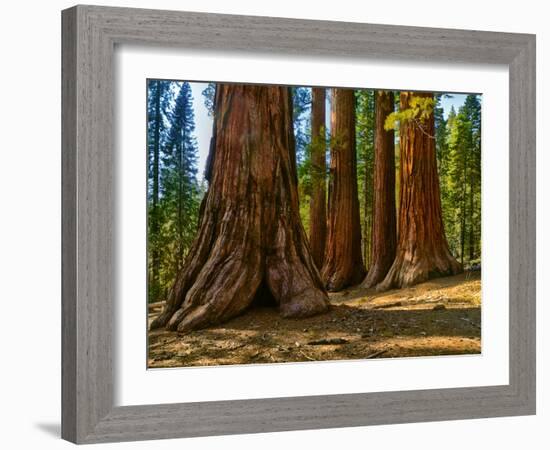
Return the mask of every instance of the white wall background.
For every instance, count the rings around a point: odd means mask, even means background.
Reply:
[[[73,5],[69,0],[3,2],[0,17],[0,169],[0,300],[2,304],[0,394],[1,423],[0,444],[3,448],[69,448],[69,444],[59,439],[60,403],[60,49],[60,10]],[[542,151],[548,141],[548,111],[543,106],[550,104],[550,90],[543,85],[550,80],[548,69],[550,33],[546,2],[526,0],[520,2],[465,0],[458,2],[431,0],[402,0],[361,2],[356,0],[301,2],[286,0],[267,2],[252,0],[120,1],[97,2],[109,5],[272,16],[533,33],[537,34],[537,62],[538,224],[538,416],[294,432],[119,444],[117,448],[177,448],[202,449],[223,447],[240,449],[313,447],[320,449],[339,447],[430,449],[498,448],[502,450],[521,448],[537,449],[547,448],[550,399],[547,380],[549,355],[547,344],[548,332],[542,325],[550,323],[550,310],[543,301],[548,288],[548,266],[542,256],[550,253],[550,240],[543,234],[549,225],[549,206],[544,207],[544,196],[550,191],[550,180],[542,177],[548,161]]]

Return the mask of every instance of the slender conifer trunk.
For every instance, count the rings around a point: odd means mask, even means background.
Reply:
[[[311,133],[312,137],[311,156],[311,179],[312,189],[310,205],[310,236],[311,254],[318,268],[322,268],[326,239],[326,168],[326,148],[325,125],[325,88],[312,88],[312,106]]]
[[[355,137],[355,98],[353,89],[334,88],[333,91],[331,117],[331,154],[328,209],[328,227],[324,263],[321,273],[327,289],[331,291],[338,291],[348,286],[360,283],[365,275],[361,249],[361,235],[357,180],[357,171]]]
[[[394,109],[394,96],[392,91],[376,91],[375,116],[374,199],[373,213],[374,213],[371,254],[371,265],[362,286],[368,288],[374,286],[383,280],[391,266],[395,258],[397,244],[395,190],[395,163],[394,130],[385,131],[384,124],[386,118]]]

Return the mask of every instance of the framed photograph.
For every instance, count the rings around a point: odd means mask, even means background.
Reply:
[[[62,302],[62,437],[77,444],[535,414],[535,39],[534,35],[87,6],[76,6],[62,12],[63,297]]]

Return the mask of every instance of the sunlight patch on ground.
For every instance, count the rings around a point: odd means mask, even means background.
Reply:
[[[182,335],[158,329],[149,333],[149,367],[170,367],[334,360],[468,354],[479,354],[481,350],[481,284],[479,272],[433,280],[410,288],[379,293],[372,290],[350,289],[330,296],[332,306],[328,313],[305,319],[282,319],[274,307],[253,308],[224,324]],[[163,304],[149,305],[150,320],[160,313]]]

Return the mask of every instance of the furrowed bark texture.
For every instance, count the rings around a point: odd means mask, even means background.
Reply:
[[[331,129],[331,152],[328,208],[328,229],[323,268],[321,272],[323,281],[329,291],[338,291],[348,286],[358,284],[363,280],[365,273],[361,251],[361,236],[357,181],[357,170],[355,140],[355,99],[353,90],[336,88],[332,90]]]
[[[310,253],[309,246],[299,215],[290,91],[285,87],[278,87],[219,84],[216,91],[215,131],[208,171],[210,183],[201,215],[198,234],[173,287],[164,311],[152,324],[151,328],[164,327],[184,333],[228,320],[245,310],[254,300],[257,292],[268,288],[284,317],[304,317],[325,311],[328,307],[328,298]]]
[[[312,88],[312,110],[311,129],[312,137],[311,160],[311,178],[312,188],[310,204],[310,241],[311,253],[315,263],[320,270],[323,264],[326,239],[326,151],[325,124],[325,88]]]
[[[369,288],[381,282],[385,277],[395,258],[397,245],[395,189],[395,161],[394,130],[385,130],[384,123],[387,116],[394,111],[394,96],[392,91],[377,91],[375,107],[375,144],[374,167],[374,191],[373,224],[371,254],[371,267],[361,287]]]
[[[432,113],[424,122],[410,120],[400,125],[400,190],[399,233],[396,257],[385,279],[376,288],[380,290],[409,286],[435,277],[453,275],[462,271],[462,266],[454,259],[449,250],[445,235],[441,211],[440,190],[436,159],[434,132],[434,118]],[[400,92],[401,109],[407,109],[412,96],[425,97],[432,97],[431,93]]]

